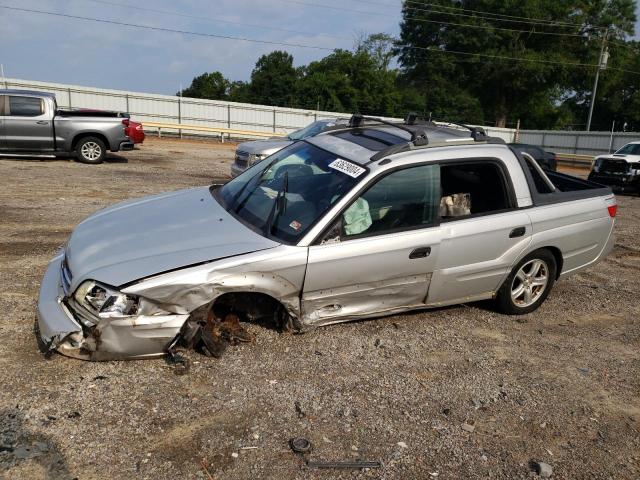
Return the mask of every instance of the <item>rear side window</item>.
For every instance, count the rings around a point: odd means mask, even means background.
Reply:
[[[478,163],[441,164],[441,185],[440,216],[444,221],[472,215],[484,215],[509,210],[512,206],[510,191],[502,169],[494,162],[483,161]]]
[[[18,96],[9,96],[9,110],[8,115],[12,116],[29,117],[33,117],[41,115],[44,113],[44,109],[43,100],[39,98]]]

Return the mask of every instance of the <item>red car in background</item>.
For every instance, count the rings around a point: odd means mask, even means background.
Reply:
[[[129,120],[127,126],[125,123],[125,134],[136,144],[142,144],[145,138],[145,134],[141,123]]]

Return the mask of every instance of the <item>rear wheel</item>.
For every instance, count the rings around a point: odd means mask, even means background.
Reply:
[[[496,299],[498,308],[504,313],[512,315],[526,314],[535,310],[544,302],[552,288],[556,278],[557,267],[554,255],[549,250],[541,249],[528,255],[516,265],[499,290]]]
[[[76,144],[76,152],[78,160],[83,163],[92,164],[97,164],[102,163],[106,155],[106,147],[104,143],[100,138],[94,137],[84,137]]]

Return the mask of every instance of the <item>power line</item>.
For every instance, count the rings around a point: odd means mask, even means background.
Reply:
[[[527,62],[547,64],[552,64],[575,67],[597,67],[597,65],[577,62],[563,62],[551,60],[525,58],[500,55],[496,55],[477,53],[457,51],[455,50],[444,50],[435,48],[411,46],[408,48],[436,53],[444,53],[462,55],[496,59],[502,59],[521,62]]]
[[[53,16],[108,24],[138,28],[156,31],[160,31],[195,36],[241,41],[290,47],[301,48],[305,48],[329,51],[333,51],[333,48],[309,45],[253,39],[244,37],[230,36],[226,35],[197,32],[145,25],[88,17],[60,13],[33,9],[29,9],[3,5],[0,5],[0,8],[9,10]]]
[[[212,38],[226,39],[300,48],[309,48],[327,51],[332,51],[333,49],[327,47],[323,47],[262,40],[206,33],[196,32],[144,25],[72,15],[53,12],[2,5],[0,3],[0,8],[15,11],[40,14],[86,21],[157,31]],[[572,62],[562,62],[550,60],[521,58],[502,55],[495,55],[466,52],[451,50],[445,50],[407,45],[398,45],[398,47],[431,52],[487,58],[508,60],[520,62],[526,62],[561,65],[571,67],[596,67],[598,65]],[[619,70],[627,73],[640,74],[640,72],[631,71],[611,68],[611,70]]]
[[[557,20],[549,20],[518,16],[509,15],[483,11],[465,9],[460,7],[455,7],[437,4],[407,0],[405,0],[404,4],[414,4],[423,7],[431,7],[427,9],[410,6],[406,7],[412,10],[429,13],[436,13],[456,16],[460,16],[515,23],[520,23],[544,26],[556,26],[579,27],[583,27],[583,24],[565,22]],[[397,2],[393,4],[366,0],[352,0],[361,3],[392,7],[398,6]],[[453,10],[453,12],[440,11],[442,10]]]
[[[460,27],[497,31],[502,31],[514,33],[521,33],[529,35],[548,35],[557,36],[578,37],[585,38],[584,34],[574,33],[552,32],[542,32],[531,30],[523,30],[484,25],[467,24],[426,19],[417,17],[404,17],[405,20],[412,20],[425,23],[459,26]],[[367,11],[335,6],[307,2],[299,0],[280,0],[285,2],[307,6],[361,14],[389,17],[387,13]]]
[[[577,27],[583,27],[583,25],[578,23],[560,21],[544,19],[540,19],[522,16],[518,16],[468,9],[463,8],[416,1],[410,0],[405,0],[405,3],[412,4],[416,4],[422,6],[429,6],[441,9],[446,9],[455,11],[473,13],[488,16],[494,16],[496,20],[511,21],[524,21],[521,23],[533,23],[546,25],[547,23],[551,26],[558,25]]]
[[[125,4],[103,0],[84,0],[84,1],[96,3],[100,4],[144,11],[165,15],[174,16],[212,22],[255,28],[298,34],[307,36],[312,32],[306,31],[301,31],[264,25],[245,23],[233,21],[198,15],[186,14],[181,12],[156,9],[138,6],[134,4]],[[331,35],[332,38],[337,38],[351,40],[353,39],[351,37],[347,37]],[[319,35],[326,35],[328,34],[321,33]]]

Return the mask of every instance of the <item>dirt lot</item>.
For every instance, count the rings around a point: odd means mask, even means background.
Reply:
[[[322,328],[303,335],[282,334],[253,325],[249,327],[257,336],[257,344],[233,347],[219,360],[193,354],[191,373],[178,377],[163,360],[87,363],[55,355],[48,361],[38,352],[32,330],[39,283],[47,263],[78,222],[93,211],[123,199],[208,183],[227,175],[234,147],[211,142],[148,139],[142,148],[95,167],[64,161],[0,161],[0,309],[0,478],[158,479],[337,478],[530,478],[532,459],[551,464],[554,478],[640,478],[640,329],[638,296],[640,292],[640,198],[621,196],[614,255],[594,268],[557,284],[549,299],[537,312],[517,319],[497,314],[485,305],[469,305]],[[294,436],[308,437],[315,447],[311,458],[382,460],[385,468],[354,472],[307,470],[286,444]]]

